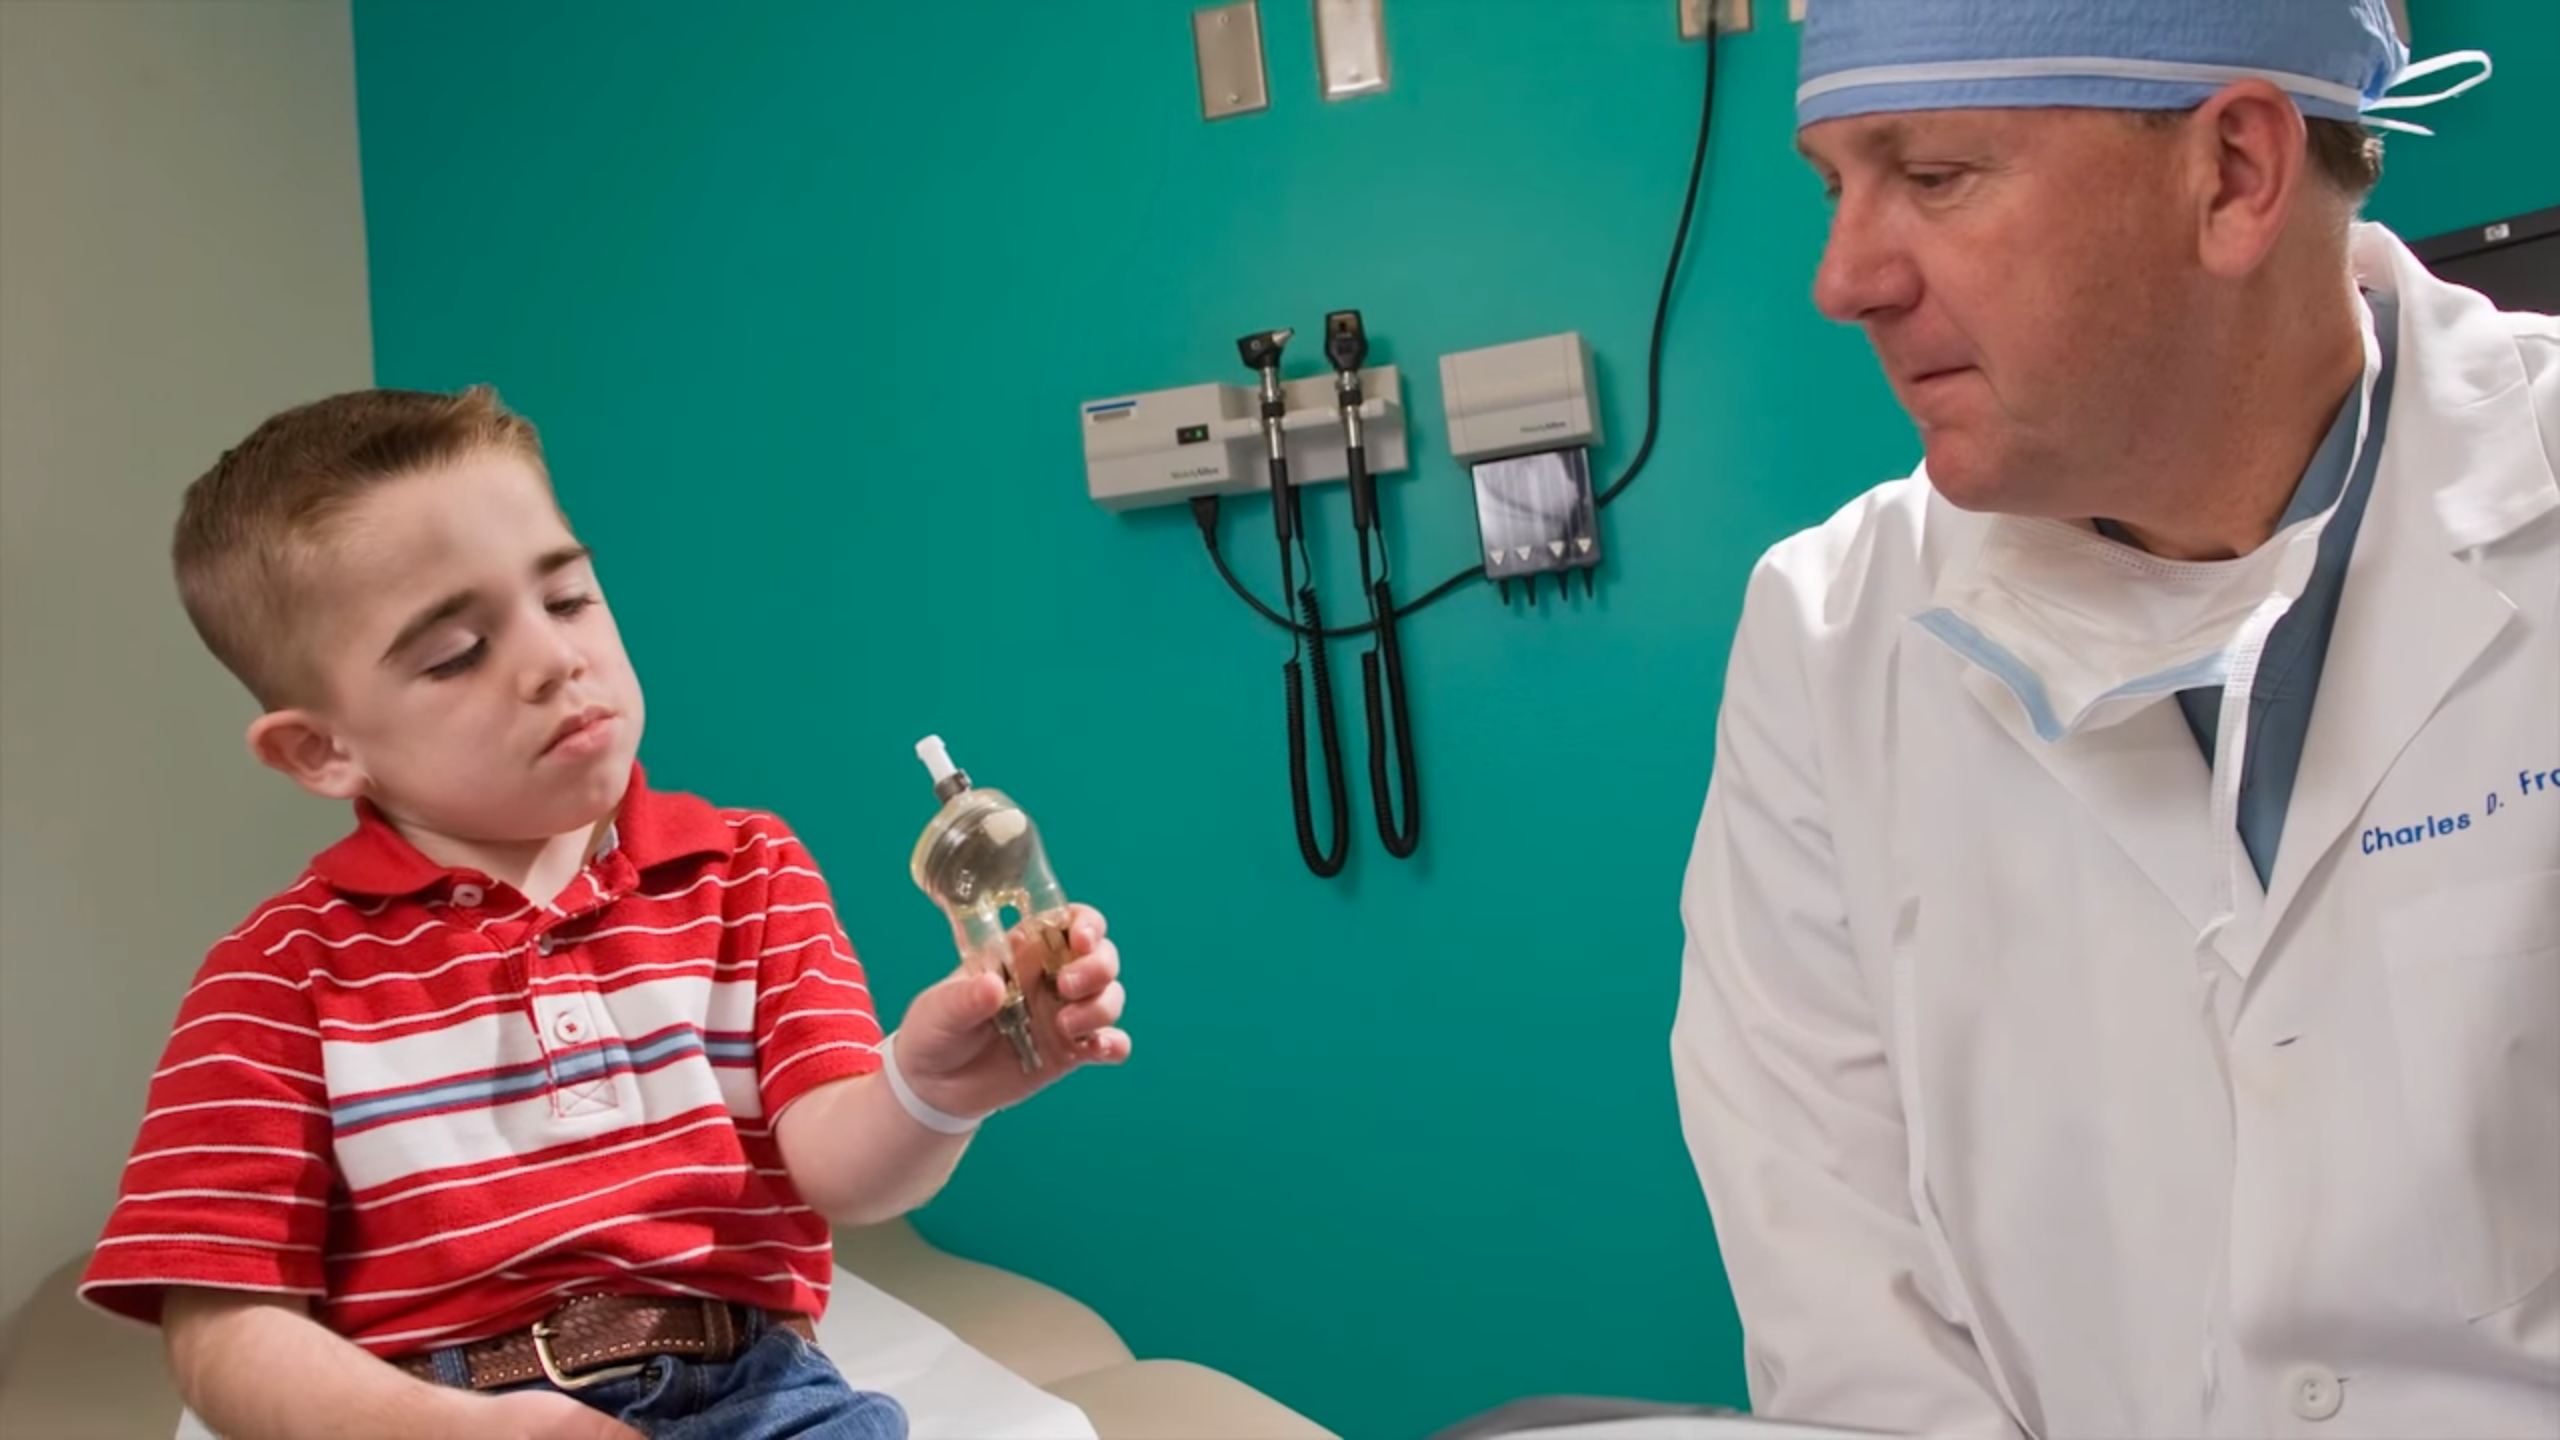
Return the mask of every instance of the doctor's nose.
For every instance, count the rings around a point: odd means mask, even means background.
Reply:
[[[1814,301],[1821,314],[1837,323],[1860,323],[1916,307],[1922,290],[1917,267],[1872,204],[1847,193],[1837,202],[1814,284]]]

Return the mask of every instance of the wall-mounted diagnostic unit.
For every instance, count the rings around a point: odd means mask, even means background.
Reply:
[[[1114,511],[1181,502],[1190,505],[1214,561],[1232,588],[1290,633],[1293,650],[1283,669],[1293,807],[1302,859],[1321,878],[1340,873],[1348,855],[1347,784],[1326,646],[1331,637],[1313,581],[1315,566],[1302,504],[1303,486],[1333,480],[1347,481],[1368,621],[1354,630],[1371,638],[1360,667],[1379,835],[1392,855],[1408,857],[1419,842],[1419,809],[1400,641],[1374,476],[1409,468],[1401,379],[1393,365],[1368,366],[1366,325],[1357,310],[1329,313],[1320,338],[1328,372],[1288,379],[1282,367],[1294,329],[1253,331],[1236,342],[1252,384],[1213,382],[1087,401],[1080,409],[1089,496]],[[1220,545],[1218,511],[1224,497],[1258,491],[1269,493],[1283,594],[1279,611],[1257,601],[1227,567]],[[1318,839],[1307,721],[1313,713],[1330,823]]]
[[[1555,574],[1561,587],[1570,572],[1581,571],[1587,593],[1602,557],[1590,463],[1591,451],[1603,442],[1590,353],[1579,333],[1571,333],[1444,356],[1441,361],[1442,394],[1452,454],[1470,467],[1481,546],[1488,574],[1508,589],[1513,580],[1525,581],[1534,601],[1538,576]]]
[[[1196,496],[1261,492],[1266,486],[1261,398],[1254,384],[1210,382],[1085,402],[1081,417],[1089,495],[1113,511],[1185,502]],[[1337,378],[1329,373],[1285,381],[1281,423],[1292,485],[1347,479],[1346,430],[1337,403]],[[1397,367],[1385,365],[1361,369],[1362,416],[1371,474],[1398,473],[1408,468],[1406,429]]]

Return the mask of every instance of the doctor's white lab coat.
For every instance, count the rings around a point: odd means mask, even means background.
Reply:
[[[2435,281],[2387,231],[2360,224],[2353,245],[2362,283],[2401,295],[2398,379],[2379,472],[2348,575],[2275,868],[2264,891],[2244,868],[2237,921],[2200,949],[2215,902],[2207,766],[2174,702],[2054,746],[2039,742],[2011,698],[1909,621],[1987,523],[1935,499],[1921,474],[1880,488],[1771,552],[1753,574],[1728,673],[1712,780],[1682,899],[1688,942],[1672,1048],[1679,1105],[1744,1324],[1752,1402],[1762,1412],[1909,1433],[1979,1436],[2560,1436],[2560,353],[2560,326]]]

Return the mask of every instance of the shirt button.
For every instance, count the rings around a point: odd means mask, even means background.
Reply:
[[[2339,1377],[2327,1368],[2308,1364],[2291,1371],[2284,1380],[2285,1397],[2293,1414],[2306,1421],[2324,1421],[2338,1414],[2343,1404],[2343,1387]]]
[[[550,956],[555,952],[558,946],[558,941],[556,935],[551,933],[545,933],[536,941],[536,947],[541,955]]]
[[[476,884],[464,883],[455,886],[450,894],[453,905],[469,908],[480,906],[486,897],[486,891]]]
[[[563,1013],[554,1018],[553,1034],[560,1043],[573,1045],[578,1043],[585,1037],[586,1031],[581,1021],[573,1014]]]

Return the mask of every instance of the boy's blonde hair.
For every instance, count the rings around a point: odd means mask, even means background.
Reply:
[[[311,701],[317,680],[304,642],[315,607],[328,603],[312,586],[331,523],[359,496],[380,482],[454,463],[485,449],[513,452],[547,475],[538,432],[484,384],[454,394],[375,388],[341,394],[283,411],[264,422],[187,489],[176,529],[173,558],[179,592],[190,619],[212,653],[269,711]]]

